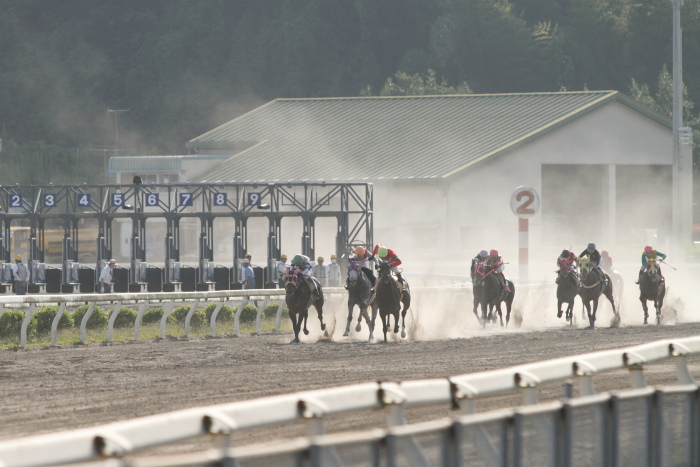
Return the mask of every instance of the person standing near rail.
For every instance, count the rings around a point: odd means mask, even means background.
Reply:
[[[286,278],[287,270],[287,263],[286,265],[287,258],[287,254],[282,254],[276,264],[276,270],[278,285],[280,289],[284,289],[286,284],[287,276]]]
[[[100,293],[111,293],[114,281],[113,276],[113,271],[116,266],[116,262],[114,259],[110,259],[108,263],[102,270],[99,277],[100,287]]]
[[[340,287],[342,283],[342,275],[340,266],[337,262],[337,258],[336,255],[331,255],[331,263],[328,267],[328,285],[331,287]]]
[[[16,264],[13,266],[13,270],[14,286],[16,295],[25,295],[27,291],[27,285],[29,278],[29,272],[26,266],[22,263],[22,259],[20,255],[16,255],[14,258]]]

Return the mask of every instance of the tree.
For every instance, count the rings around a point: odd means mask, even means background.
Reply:
[[[444,78],[439,84],[434,71],[429,69],[425,76],[418,73],[413,75],[409,75],[402,72],[397,72],[393,79],[389,77],[378,94],[381,96],[407,96],[430,95],[444,95],[473,94],[466,81],[455,87],[448,86]],[[371,89],[365,89],[362,95],[371,95]]]

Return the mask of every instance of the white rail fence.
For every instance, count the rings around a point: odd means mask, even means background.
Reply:
[[[112,294],[92,294],[5,296],[0,295],[0,317],[9,309],[27,309],[20,331],[20,347],[28,348],[28,333],[30,321],[40,306],[57,305],[59,309],[52,323],[50,346],[57,346],[58,325],[62,316],[71,306],[75,307],[87,304],[88,308],[80,322],[80,343],[87,344],[87,324],[97,305],[111,310],[107,326],[107,342],[114,342],[114,325],[121,307],[132,306],[138,308],[138,313],[134,323],[134,341],[140,341],[142,318],[149,308],[162,306],[164,310],[160,323],[160,339],[166,339],[166,324],[169,316],[176,306],[190,305],[190,309],[185,319],[184,328],[184,337],[190,337],[192,316],[200,305],[216,304],[209,323],[211,337],[217,337],[217,316],[224,305],[236,309],[234,317],[234,336],[240,336],[240,317],[244,307],[253,301],[260,301],[255,321],[257,334],[261,334],[263,312],[270,303],[279,302],[275,322],[275,330],[280,332],[284,307],[285,291],[280,289],[255,289],[231,291]],[[415,287],[414,291],[429,291],[433,293],[472,293],[470,285],[439,287]],[[343,288],[324,288],[324,296],[341,300],[348,292]]]
[[[90,428],[0,442],[0,466],[39,466],[102,460],[107,465],[307,465],[311,466],[374,465],[476,465],[517,466],[623,465],[646,466],[698,465],[700,440],[700,394],[687,365],[687,357],[700,354],[700,336],[556,359],[498,370],[438,379],[397,382],[372,382],[178,411]],[[273,446],[232,447],[234,432],[298,421],[308,425],[308,436]],[[387,428],[355,433],[325,434],[324,418],[334,415],[383,408],[387,417]],[[172,457],[138,458],[139,450],[174,443],[209,434],[213,435],[214,449]],[[664,389],[646,387],[643,365],[672,359],[679,385]],[[593,380],[599,374],[622,369],[629,369],[631,391],[596,395]],[[406,423],[405,408],[446,404],[458,410],[454,417],[410,425]],[[519,391],[524,407],[477,414],[475,402],[480,398]],[[539,386],[572,380],[578,384],[579,398],[539,404]]]

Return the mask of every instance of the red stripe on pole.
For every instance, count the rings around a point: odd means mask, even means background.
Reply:
[[[528,248],[520,248],[519,251],[519,262],[521,265],[526,264],[528,264]]]
[[[528,232],[528,230],[529,224],[528,219],[523,218],[519,218],[519,232]]]

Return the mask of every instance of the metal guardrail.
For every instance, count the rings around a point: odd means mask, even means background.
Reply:
[[[574,439],[572,418],[565,414],[580,407],[593,407],[590,425],[603,427],[605,435],[590,443],[604,442],[603,462],[590,465],[618,465],[617,458],[622,449],[612,436],[619,436],[623,420],[618,419],[621,401],[639,397],[645,401],[644,422],[648,428],[642,440],[649,449],[649,465],[667,465],[664,460],[671,452],[663,437],[653,439],[671,420],[659,421],[667,393],[687,394],[687,405],[684,410],[690,429],[686,438],[687,450],[697,466],[698,438],[698,389],[687,367],[687,356],[700,354],[700,336],[675,340],[666,340],[625,348],[562,358],[497,370],[446,378],[400,382],[372,382],[178,411],[90,428],[0,442],[0,466],[37,466],[123,457],[143,449],[211,434],[228,441],[235,431],[304,420],[308,427],[308,440],[297,443],[294,452],[307,452],[333,446],[333,437],[325,438],[324,417],[350,412],[384,408],[387,412],[388,430],[367,432],[354,439],[356,443],[379,442],[383,447],[371,455],[377,460],[387,448],[411,457],[410,465],[429,465],[419,438],[421,433],[444,433],[437,448],[446,458],[440,465],[458,465],[452,460],[460,451],[454,441],[460,433],[470,432],[468,439],[483,458],[498,461],[487,465],[571,465],[566,460]],[[645,385],[643,365],[673,358],[680,387],[671,390],[655,391]],[[403,410],[408,407],[447,404],[459,409],[461,416],[453,420],[429,422],[435,425],[407,425]],[[593,377],[602,373],[629,368],[632,391],[626,395],[595,396]],[[539,385],[570,379],[578,382],[580,398],[562,403],[538,404]],[[527,407],[493,414],[475,414],[478,398],[518,391]],[[546,435],[547,447],[541,451],[553,452],[556,458],[547,464],[524,462],[522,457],[508,457],[523,451],[526,439]],[[223,442],[219,458],[224,459],[248,454]],[[331,449],[323,462],[310,465],[343,465]],[[512,439],[501,447],[493,439]],[[495,423],[490,432],[486,426],[488,421]],[[402,442],[400,451],[392,442]]]

